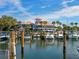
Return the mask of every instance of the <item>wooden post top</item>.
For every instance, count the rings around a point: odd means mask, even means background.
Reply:
[[[11,34],[11,42],[15,42],[15,31],[12,31]]]

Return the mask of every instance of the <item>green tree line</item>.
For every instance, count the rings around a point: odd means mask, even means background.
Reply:
[[[3,31],[7,31],[11,29],[13,25],[14,26],[17,25],[17,20],[14,18],[10,16],[3,15],[0,19],[0,30]]]

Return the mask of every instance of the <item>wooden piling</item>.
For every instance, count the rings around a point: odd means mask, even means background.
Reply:
[[[31,41],[33,38],[33,32],[30,32],[31,37]]]
[[[33,37],[33,32],[31,32],[30,35],[31,35],[30,44],[30,48],[31,48]]]
[[[1,41],[1,37],[2,31],[0,31],[0,43]]]
[[[24,54],[24,32],[22,30],[21,35],[21,53]]]
[[[10,48],[10,59],[16,59],[16,52],[15,41],[15,32],[13,30],[11,33],[11,40],[10,45],[11,43]]]
[[[18,34],[17,33],[19,32],[15,31],[15,39],[16,37],[15,42],[17,44],[18,37],[17,36]]]
[[[67,38],[66,33],[67,32],[63,31],[64,38],[63,45],[63,59],[66,59],[66,40]]]
[[[21,52],[21,59],[24,59],[24,50],[22,54]]]

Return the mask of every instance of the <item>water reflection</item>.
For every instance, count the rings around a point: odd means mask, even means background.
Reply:
[[[24,59],[24,50],[21,50],[21,59]]]
[[[66,59],[66,43],[64,39],[63,46],[63,59]]]
[[[8,44],[6,43],[0,43],[0,59],[8,59]]]
[[[46,47],[45,40],[40,40],[36,42],[36,47],[43,48],[45,48]]]
[[[63,46],[63,59],[66,59],[66,46]]]
[[[24,47],[25,45],[24,50],[21,50],[21,43],[18,41],[16,45],[16,56],[17,58],[15,59],[79,59],[79,54],[76,49],[77,45],[78,47],[79,40],[73,40],[75,41],[71,40],[66,41],[67,44],[65,44],[64,45],[63,40],[57,40],[59,39],[55,40],[56,39],[52,40],[32,40],[34,39],[30,40],[25,39],[25,43]],[[9,59],[8,56],[9,55],[11,54],[8,48],[8,43],[3,43],[5,44],[1,43],[0,44],[0,59]],[[9,53],[7,52],[5,51],[9,51]],[[10,49],[12,49],[11,47]],[[13,57],[12,55],[11,57]]]
[[[41,59],[69,59],[69,56],[67,55],[67,52],[72,53],[67,50],[66,48],[68,48],[72,50],[73,47],[72,46],[69,47],[69,46],[68,47],[66,45],[65,46],[62,40],[54,40],[54,43],[51,43],[53,40],[27,40],[25,41],[25,46],[26,48],[25,47],[23,52],[21,52],[21,59],[26,59],[27,58],[27,59],[31,59],[34,58],[34,59],[40,59],[41,58]],[[68,45],[70,45],[71,44],[72,45],[72,43],[69,43],[66,41],[68,43]],[[77,47],[73,44],[73,46]],[[75,43],[77,42],[74,41]],[[73,51],[74,53],[76,53]],[[70,56],[72,56],[72,54]],[[48,55],[47,57],[46,55]],[[16,56],[19,57],[19,56]],[[28,42],[26,43],[26,42]],[[56,48],[56,47],[58,47]],[[49,51],[47,52],[47,51]],[[62,54],[64,54],[62,55]],[[26,55],[24,56],[24,55]],[[28,43],[28,44],[27,44]],[[42,49],[43,48],[43,49]],[[39,56],[38,56],[39,55]],[[78,56],[77,56],[78,57]],[[38,58],[37,58],[38,57]],[[74,57],[75,58],[75,57]]]

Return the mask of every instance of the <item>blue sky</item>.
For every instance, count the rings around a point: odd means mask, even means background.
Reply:
[[[67,23],[74,21],[72,22],[78,22],[79,20],[79,0],[0,0],[0,16],[5,15],[13,16],[13,17],[17,18],[17,20],[31,21],[35,21],[33,20],[38,17],[38,18],[42,18],[44,20],[48,20],[50,22],[56,20],[54,21],[59,20],[62,22]]]

